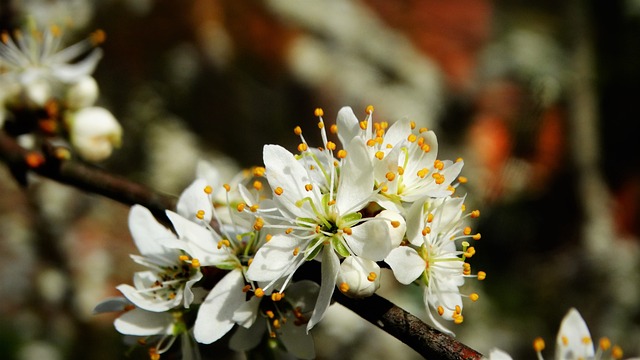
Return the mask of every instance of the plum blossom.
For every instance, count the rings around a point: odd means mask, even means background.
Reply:
[[[383,212],[373,217],[363,217],[362,211],[375,197],[373,167],[363,140],[357,136],[343,149],[336,152],[336,144],[328,140],[321,109],[316,109],[324,147],[311,150],[298,126],[295,131],[303,140],[298,147],[300,154],[294,155],[279,145],[265,145],[263,154],[267,180],[275,195],[273,199],[280,212],[256,210],[257,221],[266,229],[282,231],[272,236],[269,242],[259,249],[247,273],[249,280],[269,282],[266,287],[274,286],[275,282],[285,277],[284,287],[288,283],[296,269],[306,261],[317,258],[321,259],[322,282],[318,299],[307,329],[311,329],[323,316],[330,303],[340,269],[340,259],[355,256],[370,260],[372,269],[379,268],[374,262],[382,260],[401,240],[404,233],[405,221],[399,214],[389,211]],[[341,291],[348,292],[348,284],[344,282],[338,285]],[[272,224],[264,224],[265,219]]]
[[[431,310],[436,311],[441,318],[459,323],[463,322],[462,309],[463,305],[459,287],[463,285],[465,277],[470,276],[470,265],[464,261],[473,255],[476,250],[463,240],[462,250],[457,249],[456,240],[472,238],[479,238],[479,234],[471,235],[471,229],[464,226],[463,206],[464,198],[446,198],[415,203],[409,210],[407,229],[407,243],[392,250],[385,260],[391,268],[396,279],[403,284],[409,284],[416,281],[423,287],[423,299],[431,319],[438,328],[447,333],[451,333],[435,319]],[[474,211],[469,216],[476,217],[480,212]],[[477,300],[478,294],[471,294],[472,300]],[[484,273],[480,272],[478,276],[484,279]]]

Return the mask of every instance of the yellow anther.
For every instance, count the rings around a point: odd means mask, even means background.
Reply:
[[[223,184],[223,188],[228,192],[232,189],[231,188],[229,184]]]
[[[416,123],[414,121],[410,121],[410,125],[412,130],[416,128]]]
[[[328,141],[326,145],[326,147],[327,149],[332,151],[336,149],[336,144],[334,142],[330,141]]]
[[[272,239],[273,235],[271,234],[267,234],[265,237],[265,241],[268,242]]]
[[[432,222],[434,218],[434,217],[433,213],[429,213],[427,216],[427,222]]]
[[[414,134],[410,134],[407,139],[410,142],[415,142],[417,138],[418,137]]]
[[[346,158],[347,154],[346,150],[342,149],[337,152],[337,157],[340,159],[342,159]]]
[[[310,165],[309,168],[310,170],[314,170],[315,168],[315,166],[314,165]]]
[[[195,215],[197,219],[203,220],[205,215],[205,211],[203,210],[198,210]]]
[[[330,127],[330,132],[333,134],[337,134],[338,132],[338,126],[336,124],[332,124]]]
[[[462,309],[461,309],[460,305],[456,305],[455,308],[455,309],[454,313],[457,314],[461,314]]]
[[[400,221],[397,221],[395,220],[390,222],[393,228],[397,228],[401,225]]]
[[[294,134],[299,136],[300,135],[302,134],[302,130],[300,126],[296,126],[294,129]]]
[[[149,349],[149,359],[152,360],[160,360],[160,355],[157,350],[157,349],[152,347],[152,348]]]
[[[397,170],[399,175],[403,175],[405,170],[404,169],[402,166],[398,166],[398,169]]]
[[[270,331],[272,332],[269,332],[269,337],[274,339],[278,336],[277,335],[274,331]]]
[[[314,110],[314,114],[316,117],[320,117],[324,115],[323,109],[321,108],[317,108]]]
[[[192,268],[196,268],[200,267],[200,263],[198,259],[192,259],[191,264]]]
[[[254,295],[259,298],[263,297],[264,296],[264,292],[262,288],[256,288],[254,292]]]
[[[614,345],[611,353],[612,357],[617,360],[622,359],[623,355],[623,351],[618,345]]]
[[[94,46],[96,46],[102,43],[106,40],[106,34],[103,30],[99,29],[95,31],[90,35],[90,40]]]
[[[393,145],[390,144],[386,144],[386,148],[389,149],[393,148]]]
[[[463,269],[465,270],[469,270],[471,269],[471,265],[468,263],[463,263]]]
[[[387,185],[383,185],[380,189],[380,190],[382,193],[386,193],[388,191],[388,187]]]
[[[247,262],[247,266],[250,266],[252,263],[254,259],[255,258],[249,258]]]
[[[375,157],[379,160],[382,160],[384,156],[384,152],[380,151],[378,151],[375,153]]]
[[[264,221],[262,218],[258,217],[255,221],[253,227],[256,231],[257,231],[261,230],[264,225]]]
[[[284,190],[280,187],[276,187],[274,190],[274,193],[279,196],[280,195],[282,195],[283,191]]]
[[[281,328],[281,325],[279,320],[278,319],[274,319],[272,323],[273,328],[277,330]]]
[[[248,292],[251,288],[251,285],[248,285],[248,284],[244,286],[242,290],[243,294],[244,293]]]
[[[471,293],[473,294],[469,294],[471,295],[469,296],[472,301],[475,302],[479,299],[479,295],[476,293]]]
[[[376,138],[381,138],[381,140],[384,135],[384,130],[382,129],[377,129],[376,132]]]
[[[471,232],[471,228],[468,226],[464,228],[463,231],[464,235],[469,235]]]
[[[308,148],[308,146],[304,143],[300,143],[297,148],[299,152],[303,152],[307,150]]]
[[[458,157],[455,161],[456,163],[459,162],[463,161],[463,158],[462,157]]]
[[[476,240],[480,240],[481,239],[481,235],[482,234],[478,233],[474,235],[473,234],[472,239]]]
[[[430,146],[427,144],[423,144],[421,147],[422,151],[426,153],[430,151]]]
[[[293,232],[293,228],[289,228],[285,230],[286,235],[287,234],[291,234]]]
[[[381,127],[380,123],[375,123],[374,121],[373,126],[376,131],[377,134],[380,129],[381,131]]]
[[[592,340],[589,336],[586,336],[581,339],[581,340],[583,344],[587,345],[591,344]]]
[[[368,105],[365,110],[366,115],[367,114],[370,115],[373,113],[374,109],[374,107],[372,105]]]
[[[278,292],[273,292],[271,295],[271,300],[275,302],[279,301],[283,298],[283,294]]]
[[[387,121],[383,121],[379,124],[381,124],[381,128],[383,129],[387,129],[389,127],[389,123]]]
[[[371,282],[375,281],[376,277],[377,279],[377,274],[374,272],[370,272],[367,277],[367,280]]]
[[[344,227],[342,230],[345,234],[350,235],[352,235],[352,229],[349,227]]]
[[[268,318],[273,319],[275,315],[273,311],[269,310],[268,310],[264,313],[266,314]]]
[[[436,178],[435,179],[436,184],[440,185],[440,184],[444,183],[445,179],[445,177],[441,175]]]
[[[329,200],[327,203],[328,207],[329,206],[335,205],[336,201],[337,200]]]
[[[450,185],[448,187],[447,185],[447,190],[451,192],[452,194],[455,193],[456,189],[456,188]]]
[[[259,191],[261,190],[263,186],[262,182],[261,182],[257,180],[253,182],[253,185],[254,189],[258,190]]]
[[[25,155],[25,161],[27,165],[31,168],[36,168],[44,164],[45,163],[45,159],[43,155],[36,152],[30,152]]]
[[[208,185],[206,187],[205,185],[204,192],[207,194],[211,194],[213,191],[212,187]]]
[[[468,182],[468,178],[464,176],[459,176],[458,178],[458,182],[464,184]]]
[[[319,129],[323,129],[324,127],[324,122],[320,121],[317,125]]]
[[[388,181],[393,181],[395,178],[395,174],[392,172],[387,172],[385,176]]]
[[[480,211],[478,210],[473,210],[471,213],[471,217],[474,218],[478,218],[480,215]]]
[[[320,225],[316,225],[315,229],[315,233],[319,234],[321,231],[321,227]]]
[[[297,256],[299,253],[300,249],[301,248],[297,247],[293,250],[293,256]]]
[[[368,123],[365,119],[364,121],[359,122],[359,126],[362,130],[366,130],[367,128]]]
[[[442,170],[444,167],[444,163],[440,160],[435,160],[434,163],[434,168],[439,169],[437,170]]]
[[[0,40],[5,44],[7,44],[9,40],[9,34],[5,31],[4,30],[0,36]]]
[[[261,177],[265,175],[266,169],[263,167],[258,166],[254,168],[253,169],[253,175],[257,177]]]
[[[419,133],[423,133],[428,131],[428,128],[424,127],[423,127],[419,129]]]
[[[179,261],[183,262],[189,260],[189,257],[185,255],[180,255],[179,257]]]
[[[599,346],[603,351],[607,351],[611,346],[611,342],[609,338],[605,337],[602,337],[599,341]]]
[[[243,212],[246,206],[246,204],[244,203],[239,203],[237,206],[237,211],[239,212]]]
[[[437,309],[438,314],[441,316],[444,314],[444,308],[442,306],[438,306]]]
[[[423,168],[417,172],[417,176],[421,178],[423,178],[428,174],[429,170],[427,168]],[[435,173],[434,175],[436,175]]]
[[[306,184],[304,187],[306,191],[312,191],[313,187],[313,185],[311,184]]]
[[[221,239],[217,244],[217,248],[220,249],[224,246],[226,247],[230,247],[230,241],[226,239]]]
[[[482,271],[479,271],[477,274],[477,279],[480,280],[484,280],[486,277],[486,272]]]
[[[339,290],[344,293],[348,292],[350,287],[349,286],[347,283],[344,282],[339,285]]]
[[[333,163],[334,167],[338,167],[339,166],[339,162],[338,161],[334,161]]]
[[[250,211],[255,213],[259,209],[259,205],[257,204],[255,204],[250,207]]]
[[[454,320],[454,323],[458,325],[463,323],[464,321],[464,316],[460,314],[458,314],[453,316]]]
[[[419,137],[417,141],[417,143],[418,147],[422,147],[424,143],[425,139],[423,137]]]
[[[462,212],[466,211],[466,205],[464,204],[462,204],[461,209]]]
[[[475,253],[475,248],[470,246],[464,254],[465,257],[467,258],[471,258]]]
[[[366,143],[367,146],[372,147],[376,145],[376,141],[373,139],[368,139]]]
[[[427,226],[428,227],[425,227],[422,231],[422,235],[425,236],[431,232],[431,228]]]
[[[540,337],[538,337],[534,339],[533,343],[533,347],[535,351],[539,353],[545,349],[545,344],[544,340]],[[564,342],[564,339],[563,340]]]

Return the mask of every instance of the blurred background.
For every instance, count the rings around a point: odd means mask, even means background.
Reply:
[[[481,209],[482,216],[473,227],[482,233],[471,267],[488,272],[485,282],[468,281],[464,292],[479,292],[481,301],[465,303],[465,323],[453,328],[459,340],[485,354],[498,346],[517,359],[535,359],[531,344],[538,335],[547,340],[546,356],[550,359],[560,321],[570,307],[579,309],[595,338],[606,335],[629,355],[640,356],[640,166],[638,102],[640,93],[640,0],[599,1],[461,0],[322,0],[181,0],[0,0],[0,29],[17,29],[30,17],[43,26],[60,25],[69,44],[100,28],[106,32],[105,55],[94,74],[102,91],[99,103],[113,112],[124,127],[123,146],[99,166],[167,193],[178,194],[193,179],[197,159],[208,159],[228,175],[241,168],[262,163],[262,145],[274,142],[293,149],[298,141],[291,130],[298,124],[311,136],[314,132],[313,108],[323,107],[326,121],[332,123],[339,108],[349,104],[361,118],[367,105],[375,105],[374,120],[392,122],[406,116],[437,132],[442,159],[464,158],[468,207]],[[113,315],[92,315],[93,306],[105,297],[117,295],[115,285],[129,283],[136,268],[127,254],[137,252],[127,231],[127,206],[42,179],[35,179],[27,190],[19,188],[5,167],[0,169],[0,351],[6,359],[146,359],[145,351],[131,351],[112,327]],[[365,359],[418,358],[414,351],[335,304],[314,334],[319,359]],[[409,292],[384,284],[383,295],[426,320],[419,289]],[[204,348],[206,358],[243,357],[223,352],[225,338],[219,345]]]

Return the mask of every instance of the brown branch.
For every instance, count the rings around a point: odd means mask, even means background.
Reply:
[[[4,132],[0,130],[0,158],[7,163],[15,177],[23,183],[26,178],[26,172],[32,171],[40,175],[83,190],[105,196],[128,205],[141,204],[164,219],[164,209],[175,209],[176,197],[160,194],[144,186],[114,175],[100,169],[55,156],[55,151],[46,151],[45,154],[27,151],[18,145],[15,140]],[[389,301],[377,295],[362,299],[351,299],[336,291],[334,299],[360,316],[406,344],[425,358],[459,360],[477,360],[483,358],[481,354],[461,343],[452,337],[438,331]]]

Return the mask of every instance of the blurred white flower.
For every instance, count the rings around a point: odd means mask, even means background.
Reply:
[[[110,156],[114,147],[119,147],[121,143],[122,131],[122,127],[111,113],[107,110],[101,107],[86,107],[76,111],[70,111],[65,114],[65,120],[69,128],[71,142],[74,148],[82,158],[88,161],[96,162],[104,160]]]

